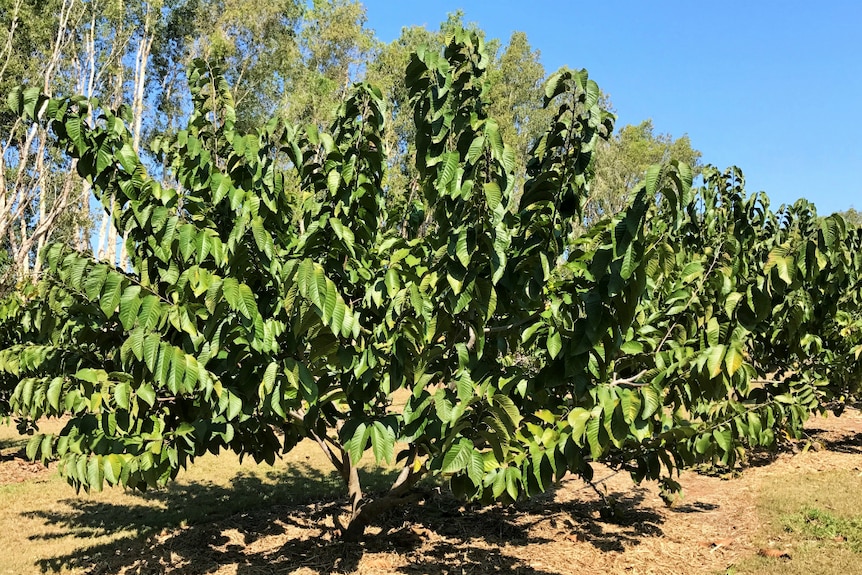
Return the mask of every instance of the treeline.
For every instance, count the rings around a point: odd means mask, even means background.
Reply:
[[[252,131],[273,115],[296,125],[327,127],[354,82],[367,81],[379,87],[385,100],[386,128],[381,139],[388,168],[383,183],[390,211],[386,225],[402,229],[428,226],[415,165],[414,125],[404,75],[411,53],[423,45],[440,45],[447,34],[463,25],[461,14],[454,14],[436,30],[414,27],[404,28],[400,37],[387,45],[376,38],[360,2],[348,0],[260,0],[252,4],[246,0],[119,1],[115,0],[0,0],[0,92],[4,100],[15,85],[30,86],[31,94],[96,96],[105,108],[127,107],[133,148],[168,185],[178,185],[170,167],[160,166],[150,148],[156,134],[172,134],[185,124],[192,109],[185,72],[196,58],[216,64],[223,70],[237,108],[237,130]],[[25,124],[3,104],[0,122],[0,293],[41,272],[37,254],[50,241],[58,241],[124,268],[127,264],[124,240],[112,224],[112,212],[102,208],[66,150],[58,149],[45,127]],[[528,149],[547,128],[551,116],[542,106],[542,89],[547,73],[525,34],[516,32],[505,42],[489,38],[488,89],[489,114],[498,120],[501,134],[512,147],[518,168],[523,168]],[[674,159],[697,165],[700,156],[688,139],[656,134],[650,121],[622,128],[608,141],[601,141],[593,162],[593,186],[584,214],[583,225],[621,209],[649,164]],[[85,120],[92,126],[97,119],[90,115]]]

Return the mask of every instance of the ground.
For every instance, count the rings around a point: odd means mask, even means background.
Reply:
[[[595,476],[606,500],[578,479],[566,479],[550,494],[513,506],[473,507],[432,490],[423,502],[388,516],[380,527],[372,528],[364,544],[342,544],[332,534],[332,515],[338,508],[339,486],[308,445],[292,453],[283,470],[257,468],[224,456],[196,464],[172,489],[140,495],[113,490],[98,494],[75,494],[57,475],[56,471],[20,459],[20,443],[6,427],[0,440],[0,573],[173,574],[325,574],[511,573],[541,575],[587,572],[632,574],[805,573],[862,573],[862,515],[853,497],[862,487],[862,414],[852,410],[840,418],[815,418],[808,425],[808,438],[776,454],[753,457],[749,468],[722,476],[685,472],[681,478],[685,497],[668,509],[654,484],[633,485],[629,477],[600,467]]]

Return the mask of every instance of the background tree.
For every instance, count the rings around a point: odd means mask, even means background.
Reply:
[[[42,127],[34,125],[24,126],[15,118],[3,113],[0,120],[0,244],[6,253],[5,275],[0,281],[4,289],[38,272],[37,252],[56,229],[65,229],[67,242],[74,238],[77,215],[86,209],[66,210],[68,204],[78,197],[73,190],[79,182],[68,175],[75,169],[58,149],[50,145],[48,134]],[[84,14],[84,7],[74,0],[66,0],[44,6],[17,0],[7,3],[0,17],[5,25],[0,64],[0,87],[7,89],[21,81],[29,83],[33,93],[70,90],[75,84],[75,69],[69,65],[70,56],[75,53],[75,34]],[[41,15],[43,11],[51,16],[46,18]]]
[[[849,224],[857,226],[862,226],[862,212],[860,212],[851,207],[849,209],[839,213],[844,220]]]
[[[184,72],[196,57],[219,63],[229,83],[238,109],[237,126],[247,132],[274,114],[294,123],[327,127],[352,82],[364,78],[383,88],[390,128],[383,137],[388,166],[384,184],[388,197],[388,219],[383,225],[399,227],[406,236],[410,227],[426,229],[431,208],[424,205],[416,171],[413,126],[403,72],[411,54],[424,43],[438,42],[463,25],[463,13],[452,13],[436,32],[418,28],[405,29],[401,38],[384,47],[366,26],[364,7],[352,0],[321,0],[310,4],[293,0],[276,0],[250,5],[242,0],[167,0],[131,2],[67,0],[48,8],[23,0],[5,0],[0,87],[5,90],[22,81],[59,95],[74,93],[100,98],[114,107],[127,100],[132,108],[133,147],[150,163],[149,141],[158,133],[175,133],[187,119],[191,107]],[[72,160],[62,151],[40,144],[50,136],[37,130],[29,137],[7,122],[3,171],[4,185],[0,222],[6,285],[39,273],[36,254],[54,234],[84,250],[92,249],[97,258],[126,265],[125,240],[112,224],[114,206],[104,210],[95,199],[87,181],[77,178]],[[545,71],[523,33],[515,33],[506,44],[489,39],[489,106],[521,169],[525,165],[527,151],[545,129],[550,116],[539,104]],[[177,184],[168,165],[158,171],[164,185]],[[603,174],[629,168],[618,158]],[[630,161],[642,172],[646,164]]]
[[[648,168],[653,165],[667,163],[674,160],[690,165],[698,172],[700,167],[701,152],[693,148],[687,135],[674,139],[670,134],[655,134],[652,120],[646,120],[638,125],[623,126],[611,139],[598,143],[593,167],[594,175],[591,184],[590,197],[587,202],[584,215],[587,224],[617,213],[630,203],[633,192],[644,179]]]

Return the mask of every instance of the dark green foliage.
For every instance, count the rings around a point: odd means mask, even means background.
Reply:
[[[780,433],[798,434],[808,414],[842,404],[858,392],[862,325],[860,279],[862,231],[849,231],[839,216],[819,220],[805,203],[771,212],[763,196],[746,197],[738,171],[706,170],[704,187],[693,189],[691,169],[677,162],[651,168],[626,209],[572,240],[588,190],[591,153],[612,130],[612,116],[599,106],[599,87],[582,71],[562,71],[549,77],[545,101],[553,120],[533,148],[523,175],[488,110],[487,57],[480,35],[458,30],[441,50],[423,49],[413,56],[405,73],[416,127],[415,151],[426,213],[421,235],[386,226],[383,99],[375,87],[356,85],[328,131],[286,125],[274,120],[250,134],[237,132],[229,88],[219,73],[198,62],[189,75],[195,108],[187,129],[156,143],[155,152],[176,175],[178,189],[160,187],[132,149],[124,116],[82,99],[53,99],[17,91],[10,100],[16,114],[50,124],[106,207],[118,200],[117,227],[127,235],[132,272],[121,271],[55,244],[45,252],[47,275],[33,291],[9,299],[0,310],[0,370],[12,413],[26,421],[69,412],[72,417],[59,437],[35,435],[27,451],[33,458],[60,458],[63,472],[77,487],[100,489],[105,482],[142,488],[166,482],[198,455],[228,449],[271,463],[305,436],[318,441],[350,487],[358,530],[379,507],[363,498],[353,467],[368,449],[381,462],[404,461],[404,471],[389,496],[399,500],[415,481],[428,474],[443,475],[458,495],[485,500],[511,500],[541,492],[570,471],[589,479],[598,460],[675,488],[672,472],[703,460],[732,464],[747,446],[770,445]],[[393,392],[407,389],[405,406],[392,409]],[[82,121],[91,105],[100,119],[94,128]],[[526,182],[517,202],[514,182]]]

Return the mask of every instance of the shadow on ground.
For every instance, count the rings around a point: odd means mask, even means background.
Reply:
[[[556,502],[552,493],[516,505],[483,507],[463,504],[445,493],[429,489],[424,501],[392,512],[378,523],[380,530],[358,545],[340,542],[330,516],[340,513],[344,500],[336,477],[308,467],[298,467],[269,476],[278,483],[272,486],[253,475],[238,475],[228,487],[196,482],[142,495],[140,506],[69,500],[65,511],[34,511],[28,515],[63,529],[63,537],[91,538],[107,534],[124,534],[116,541],[59,557],[46,558],[37,563],[43,572],[57,572],[69,568],[81,568],[91,575],[122,573],[147,574],[151,573],[192,574],[214,573],[224,566],[233,565],[239,575],[289,572],[304,567],[318,573],[355,571],[366,554],[381,553],[373,557],[400,557],[402,563],[371,570],[416,575],[423,573],[512,573],[550,575],[527,564],[520,558],[506,555],[506,548],[567,538],[573,541],[584,541],[604,551],[620,551],[638,544],[644,536],[661,536],[662,516],[642,504],[647,490],[636,488],[624,494],[611,494],[612,507],[590,495],[589,500]]]
[[[854,454],[862,454],[862,432],[851,435],[845,436],[835,439],[826,439],[823,443],[824,448],[831,451]]]

